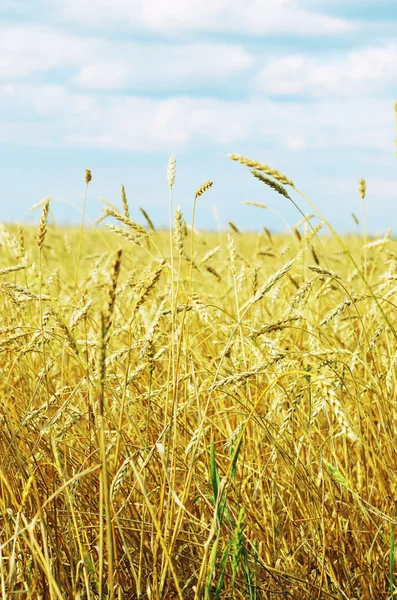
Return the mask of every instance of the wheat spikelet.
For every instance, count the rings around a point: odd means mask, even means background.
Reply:
[[[192,310],[192,306],[180,305],[178,305],[176,309],[176,313],[179,314],[182,312],[186,311],[190,311]],[[166,309],[161,311],[161,315],[164,316],[172,314],[172,310],[170,309]]]
[[[246,507],[242,506],[239,511],[235,528],[233,532],[232,543],[232,561],[231,559],[232,572],[233,582],[237,576],[239,564],[240,564],[241,556],[244,546],[244,528],[245,512],[245,508]]]
[[[269,229],[265,227],[264,226],[264,231],[269,240],[269,241],[273,246],[273,242],[272,235]]]
[[[233,449],[236,443],[236,442],[239,438],[242,430],[244,426],[243,422],[237,426],[231,434],[230,436],[224,444],[224,448],[227,449]]]
[[[92,175],[90,170],[88,169],[86,169],[85,172],[85,181],[88,186],[89,183],[92,179]]]
[[[153,223],[148,214],[144,208],[140,207],[139,209],[144,217],[149,227],[154,233],[156,230]]]
[[[41,214],[40,223],[37,232],[36,239],[38,248],[41,250],[43,246],[45,240],[47,229],[47,222],[49,213],[49,209],[50,199],[48,198],[44,200],[42,215]]]
[[[80,321],[87,318],[89,311],[93,304],[93,300],[87,300],[83,306],[75,311],[70,320],[69,325],[70,328],[73,332],[73,329],[77,326]]]
[[[274,274],[261,286],[253,297],[247,302],[243,305],[242,310],[246,309],[262,299],[269,290],[290,270],[295,261],[295,258],[290,261],[284,265]]]
[[[269,366],[268,362],[256,369],[251,371],[241,372],[240,373],[231,375],[223,379],[217,381],[210,387],[210,391],[213,391],[222,387],[228,386],[244,382],[248,379],[261,373],[265,371],[265,369]]]
[[[307,265],[308,268],[312,271],[321,275],[333,278],[334,279],[340,279],[339,275],[333,271],[329,269],[327,269],[317,264],[318,265]]]
[[[73,254],[72,245],[71,247],[67,233],[65,233],[64,236],[64,245],[66,252],[69,256],[72,256]]]
[[[252,168],[251,172],[255,178],[259,179],[261,181],[266,185],[270,187],[285,197],[290,200],[291,199],[286,190],[281,184],[276,181],[265,176],[259,171]]]
[[[25,254],[25,236],[24,229],[20,224],[18,228],[19,239],[19,243],[22,255],[23,254]]]
[[[212,250],[208,251],[200,261],[199,264],[200,265],[204,264],[216,254],[220,250],[220,246],[219,245],[215,247]]]
[[[135,230],[140,234],[146,236],[148,235],[144,227],[125,216],[120,214],[114,210],[106,207],[104,210],[104,217],[108,217],[108,216],[112,217]]]
[[[358,183],[359,185],[359,191],[362,198],[364,200],[366,193],[366,183],[365,179],[361,178],[360,179]],[[357,222],[357,219],[356,220]]]
[[[36,210],[38,208],[39,208],[45,204],[47,200],[47,198],[44,199],[36,203],[29,208],[29,210],[30,212]]]
[[[293,228],[294,233],[296,236],[299,242],[301,242],[302,238],[301,234],[298,228],[296,227]]]
[[[127,383],[129,385],[136,380],[139,375],[144,372],[148,364],[144,363],[140,365],[139,365],[134,371],[130,373]],[[155,360],[161,356],[161,354],[165,350],[161,351],[155,355],[154,360]]]
[[[6,282],[2,282],[1,285],[6,291],[8,290],[11,292],[20,294],[20,300],[30,299],[35,300],[39,300],[39,296],[26,288],[19,285]],[[42,296],[42,300],[49,300],[49,296]]]
[[[132,234],[123,228],[119,226],[115,226],[112,224],[106,223],[106,227],[111,231],[115,233],[115,234],[123,237],[129,241],[139,246],[141,245],[140,241],[142,238],[142,236]]]
[[[177,206],[175,213],[175,237],[176,247],[180,256],[184,255],[183,254],[184,247],[183,224],[183,215],[180,206]]]
[[[122,185],[121,192],[122,201],[123,207],[124,216],[128,219],[130,219],[130,214],[129,209],[128,202],[125,190],[124,185]]]
[[[196,312],[205,323],[210,323],[210,318],[207,310],[203,302],[197,293],[195,293],[191,295],[190,301],[191,305]]]
[[[307,226],[308,222],[315,217],[315,215],[310,213],[306,215],[305,215],[295,224],[295,228],[299,229],[302,225],[303,225]]]
[[[47,410],[49,405],[51,406],[58,402],[62,395],[69,393],[73,390],[70,386],[64,386],[58,390],[44,403],[36,409],[27,413],[21,424],[25,425]]]
[[[384,329],[384,327],[385,326],[382,325],[378,326],[374,333],[374,334],[369,343],[369,350],[373,351],[379,338],[381,335]]]
[[[354,442],[358,440],[349,423],[347,419],[341,404],[336,395],[335,391],[327,387],[326,386],[326,391],[328,398],[329,403],[333,413],[340,427],[343,434],[347,436],[350,440]]]
[[[18,341],[22,339],[28,335],[28,332],[24,332],[22,333],[17,333],[7,337],[0,342],[0,351],[1,351],[5,350],[14,346],[14,342]]]
[[[235,243],[232,237],[228,234],[228,246],[230,261],[232,274],[235,279],[237,276],[237,265],[236,252],[236,248]]]
[[[197,265],[191,258],[189,255],[188,256],[184,250],[182,254],[182,255],[185,260],[190,264],[191,264],[194,269],[198,271],[199,271],[199,269]]]
[[[284,256],[288,253],[291,248],[291,244],[287,243],[289,244],[284,245],[280,250],[280,256]]]
[[[29,478],[25,486],[24,487],[21,500],[19,507],[19,511],[23,513],[23,511],[31,489],[33,484],[34,477],[33,473]]]
[[[255,369],[250,371],[246,371],[231,375],[223,379],[217,381],[210,386],[209,390],[213,391],[221,387],[243,383],[250,378],[262,374],[260,373],[265,373],[273,366],[283,360],[286,356],[286,352],[276,352],[274,345],[272,345],[274,356],[259,366]],[[230,358],[233,345],[230,343],[228,347],[226,347],[224,352],[226,357]]]
[[[233,160],[252,168],[258,171],[262,171],[271,176],[275,179],[286,185],[293,186],[293,182],[283,174],[275,169],[273,169],[267,165],[258,162],[242,156],[237,154],[229,154],[228,157]]]
[[[233,222],[229,221],[228,224],[232,230],[234,232],[238,234],[240,233],[239,229],[238,228]]]
[[[197,442],[197,441],[200,437],[200,436],[202,432],[205,437],[207,434],[209,429],[210,428],[206,427],[201,432],[201,427],[198,427],[193,433],[191,438],[187,446],[186,447],[185,452],[186,456],[189,454]]]
[[[97,354],[97,369],[98,377],[100,385],[100,394],[99,411],[101,416],[103,416],[104,410],[104,390],[106,374],[106,350],[109,328],[109,317],[102,312],[101,315],[101,331],[99,339]]]
[[[255,338],[261,335],[275,331],[281,330],[293,322],[300,320],[302,318],[299,316],[290,316],[283,319],[280,319],[274,322],[264,326],[250,334],[250,338]]]
[[[195,194],[195,199],[196,199],[202,195],[208,190],[212,187],[213,183],[212,181],[208,181],[198,188]]]
[[[239,295],[241,292],[245,283],[246,277],[246,266],[244,263],[243,265],[237,281],[237,291]],[[240,260],[240,256],[237,252],[237,256]]]
[[[255,297],[258,290],[258,270],[256,267],[254,270],[251,284],[251,288],[252,296]]]
[[[140,353],[140,359],[143,360],[147,357],[149,347],[153,342],[155,334],[159,327],[160,319],[164,314],[163,306],[164,304],[164,300],[157,311],[155,316],[153,320],[150,324],[148,328],[145,336],[143,339],[142,347]],[[168,311],[165,313],[168,314]]]
[[[390,241],[391,228],[389,228],[385,235],[383,239],[373,241],[368,243],[363,246],[363,249],[368,248],[381,247]]]
[[[290,304],[290,308],[295,308],[299,303],[303,301],[303,300],[311,289],[313,283],[313,279],[312,279],[305,282],[300,286],[295,294],[292,299]]]
[[[127,457],[123,462],[116,474],[111,485],[111,490],[112,500],[116,499],[122,487],[124,481],[128,473],[131,461],[131,457]]]
[[[334,481],[339,484],[348,489],[351,489],[351,486],[349,482],[343,475],[338,468],[333,465],[327,461],[323,456],[322,458],[322,463],[325,464],[326,469],[329,474]]]
[[[171,156],[168,163],[167,174],[167,180],[169,188],[172,188],[175,182],[176,174],[176,161],[175,157]]]
[[[147,276],[143,282],[141,291],[136,303],[133,313],[134,311],[134,315],[140,307],[144,302],[146,298],[150,292],[155,286],[160,277],[166,263],[165,259],[159,261],[157,266],[153,273]]]
[[[106,367],[108,367],[114,363],[117,363],[119,360],[127,355],[132,352],[132,350],[137,346],[135,345],[127,348],[123,348],[114,352],[106,358]]]
[[[43,314],[41,321],[42,325],[42,328],[36,331],[32,337],[30,343],[21,350],[21,354],[25,354],[34,350],[38,350],[43,343],[49,341],[49,337],[46,332],[43,331],[47,325],[50,319],[51,315],[51,309],[46,309]]]
[[[270,460],[273,461],[276,459],[277,451],[275,443],[276,442],[281,439],[287,429],[292,417],[300,403],[303,396],[302,392],[301,394],[295,396],[295,398],[291,405],[286,412],[274,442],[275,447],[273,449],[272,454]],[[277,404],[276,406],[271,409],[276,413],[280,407]]]
[[[306,235],[306,243],[309,245],[312,240],[322,228],[326,222],[322,221],[319,223],[310,230]]]
[[[317,254],[313,246],[310,246],[311,252],[314,260],[317,266],[321,265]]]
[[[209,265],[208,265],[204,268],[216,278],[218,282],[221,282],[222,280],[220,276],[216,270],[212,267]]]
[[[264,209],[266,209],[268,208],[265,204],[257,202],[251,201],[244,201],[243,204],[246,205],[257,207]]]
[[[76,355],[79,355],[79,351],[76,340],[69,327],[66,325],[61,316],[54,307],[49,308],[56,322],[64,334],[68,343],[71,348],[75,351]]]
[[[268,247],[267,249],[261,250],[257,252],[257,256],[268,257],[275,258],[276,255],[272,251],[271,247]]]
[[[154,342],[151,338],[148,342],[146,350],[146,358],[147,360],[149,373],[152,375],[155,367],[155,349]]]
[[[10,272],[14,272],[26,269],[26,265],[17,265],[9,267],[0,270],[0,275],[4,275],[10,273]]]
[[[81,412],[73,406],[70,406],[73,398],[73,393],[71,393],[66,399],[60,407],[59,407],[51,418],[46,420],[46,422],[41,429],[41,436],[49,431],[53,431],[55,426],[59,422],[61,418],[66,416],[68,414],[72,413],[72,414],[77,412],[81,417]],[[69,409],[69,413],[65,412]]]
[[[55,268],[50,275],[47,280],[46,285],[48,289],[54,282],[55,281],[59,280],[59,268]]]
[[[0,336],[5,334],[8,333],[14,332],[16,328],[14,324],[13,326],[4,326],[0,327]]]
[[[321,327],[332,321],[335,317],[339,315],[348,307],[363,299],[363,297],[353,297],[347,299],[335,307],[335,309],[331,310],[326,316],[320,323]]]
[[[119,248],[112,266],[110,280],[110,286],[108,287],[107,306],[104,315],[104,326],[105,338],[107,339],[112,322],[112,318],[114,310],[116,295],[117,284],[121,265],[122,248]]]

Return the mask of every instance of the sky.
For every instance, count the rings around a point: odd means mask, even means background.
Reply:
[[[173,154],[177,159],[177,170],[173,196],[174,207],[179,204],[188,222],[196,188],[210,179],[214,187],[199,199],[195,224],[202,229],[225,228],[230,220],[243,229],[282,231],[300,221],[300,214],[288,200],[253,177],[247,168],[226,157],[236,152],[284,172],[341,233],[362,230],[362,204],[357,181],[363,176],[367,183],[366,209],[369,231],[382,234],[392,227],[397,204],[396,142],[397,58],[397,3],[393,0],[137,0],[0,0],[0,222],[37,223],[40,210],[30,211],[31,207],[50,195],[53,221],[59,224],[80,223],[87,167],[93,172],[87,199],[88,222],[93,224],[103,211],[103,199],[121,207],[120,185],[125,185],[132,218],[141,221],[139,207],[144,207],[158,227],[168,224],[167,162]],[[294,190],[291,196],[305,213],[313,211]],[[265,203],[270,211],[242,204],[246,201]],[[350,213],[355,212],[361,224],[357,228]]]

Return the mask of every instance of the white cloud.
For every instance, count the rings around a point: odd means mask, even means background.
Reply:
[[[317,35],[320,30],[322,35],[347,33],[355,29],[355,25],[344,19],[329,16],[303,8],[297,0],[150,0],[84,0],[57,0],[65,16],[90,26],[106,26],[116,25],[135,29],[144,29],[166,35],[182,34],[194,31],[221,31],[252,35],[288,33],[305,36]]]
[[[172,97],[162,100],[147,97],[104,95],[71,92],[61,86],[35,86],[13,83],[0,86],[0,103],[2,107],[2,117],[0,123],[0,142],[20,144],[100,148],[114,148],[146,152],[157,151],[181,150],[196,145],[218,146],[226,151],[238,151],[248,143],[268,144],[285,150],[364,148],[384,152],[392,152],[394,147],[393,103],[377,98],[362,98],[359,103],[355,100],[319,101],[315,104],[299,102],[278,103],[258,97],[243,101],[231,101],[183,96]]]
[[[214,43],[170,44],[153,44],[113,43],[111,48],[103,49],[95,59],[84,64],[75,78],[75,82],[83,87],[93,89],[103,89],[144,88],[163,89],[176,84],[187,85],[191,88],[208,81],[224,80],[233,75],[243,72],[252,66],[254,62],[254,58],[239,45]]]
[[[395,84],[397,77],[397,45],[391,43],[380,47],[366,48],[362,50],[351,52],[343,56],[339,54],[338,58],[313,58],[307,55],[299,54],[277,58],[270,61],[258,74],[255,81],[255,85],[257,89],[269,95],[308,95],[318,98],[325,98],[330,96],[349,97],[364,95],[379,94],[392,88]]]
[[[288,134],[285,138],[285,143],[288,149],[298,151],[303,150],[307,147],[308,143],[304,135],[297,135],[293,136]]]
[[[46,71],[61,66],[79,64],[82,56],[95,55],[96,49],[96,41],[91,39],[82,39],[72,36],[66,35],[56,31],[41,27],[6,25],[1,25],[0,30],[0,79],[20,78],[28,76],[37,71]]]
[[[129,88],[137,89],[140,87],[156,89],[160,86],[164,89],[176,84],[193,86],[201,84],[206,81],[222,80],[246,70],[254,63],[254,59],[241,45],[214,43],[138,43],[103,39],[92,36],[81,37],[65,34],[50,28],[27,26],[1,26],[0,31],[0,79],[13,80],[29,77],[38,72],[44,72],[47,78],[57,69],[67,67],[70,71],[70,76],[77,85],[91,89],[110,90]]]

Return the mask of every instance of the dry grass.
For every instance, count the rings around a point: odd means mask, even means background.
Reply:
[[[107,208],[103,218],[119,224],[86,231],[56,229],[47,222],[50,207],[45,203],[38,232],[18,227],[0,230],[0,290],[2,296],[0,338],[0,594],[2,599],[170,599],[391,598],[395,591],[394,543],[397,491],[395,476],[397,423],[396,380],[397,342],[396,294],[397,248],[389,234],[377,243],[362,238],[318,235],[325,226],[304,217],[288,235],[227,233],[194,235],[194,212],[189,234],[179,207],[176,212],[175,231],[157,231],[145,211],[148,230],[131,219],[124,187],[120,212]],[[283,184],[295,187],[287,177],[266,165],[232,154],[232,158],[255,170],[255,177],[289,199]],[[168,171],[170,216],[177,163],[171,158]],[[193,196],[193,203],[213,185],[208,181]]]

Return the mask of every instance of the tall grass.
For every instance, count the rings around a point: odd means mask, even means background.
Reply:
[[[391,598],[396,594],[394,534],[396,522],[397,348],[396,330],[397,246],[390,234],[373,241],[367,234],[340,238],[322,215],[317,223],[296,200],[298,190],[287,176],[261,163],[233,154],[231,158],[250,168],[266,195],[277,192],[297,205],[299,222],[285,235],[242,233],[234,226],[231,233],[194,233],[194,208],[213,183],[204,183],[193,198],[193,218],[190,232],[178,207],[173,228],[172,190],[175,179],[175,161],[168,168],[170,232],[157,231],[145,209],[147,229],[135,222],[123,187],[121,211],[107,208],[103,216],[110,229],[63,230],[47,224],[49,205],[45,204],[39,229],[11,227],[0,231],[0,291],[2,296],[0,338],[0,598],[67,599],[250,598]]]

